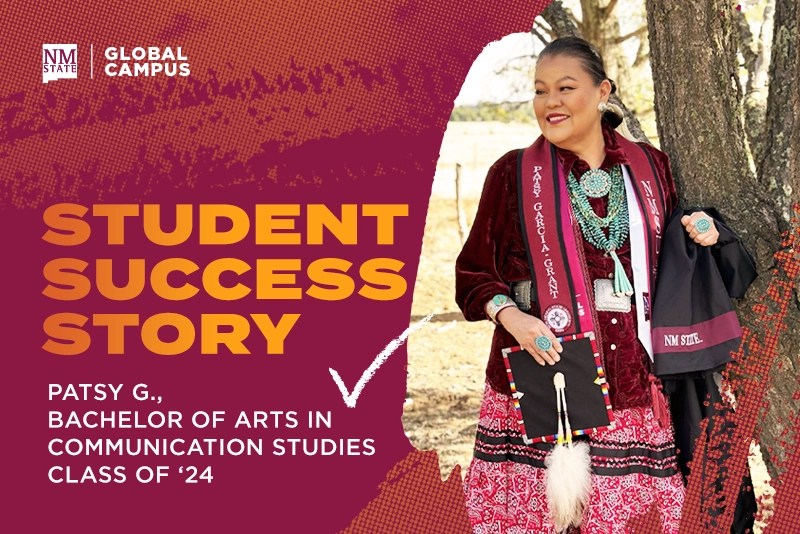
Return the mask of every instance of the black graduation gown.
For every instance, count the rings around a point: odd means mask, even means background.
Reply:
[[[680,221],[682,216],[699,210],[675,210],[667,222],[659,267],[659,280],[654,299],[653,327],[681,325],[687,316],[686,310],[691,309],[693,320],[697,322],[710,319],[732,310],[731,298],[741,298],[757,275],[753,259],[714,208],[703,208],[714,220],[720,234],[718,243],[711,247],[701,247],[689,239]],[[718,404],[722,399],[712,373],[721,371],[730,359],[730,352],[738,348],[741,339],[737,337],[691,357],[691,364],[682,369],[680,362],[664,361],[660,367],[664,392],[670,396],[670,408],[675,429],[679,465],[685,477],[689,474],[688,462],[693,458],[702,419],[709,418],[705,440],[699,442],[705,459],[708,436],[720,429],[714,429],[715,420],[719,420]],[[756,503],[749,475],[742,482],[731,529],[732,533],[752,532]],[[659,306],[659,291],[672,293],[670,306]],[[717,471],[703,462],[700,475],[704,477],[709,473],[714,476]],[[685,307],[675,306],[675,291],[679,291],[678,300],[685,301]],[[660,369],[657,360],[656,373]]]

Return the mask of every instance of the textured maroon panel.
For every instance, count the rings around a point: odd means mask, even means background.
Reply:
[[[381,494],[368,504],[342,533],[346,534],[388,532],[459,533],[471,531],[464,507],[464,500],[460,470],[457,465],[445,482],[441,480],[436,452],[414,450],[390,470],[380,488]]]
[[[376,496],[388,470],[413,451],[401,427],[406,355],[402,347],[376,372],[353,409],[347,408],[327,369],[335,368],[350,389],[384,346],[407,326],[429,194],[443,131],[462,81],[483,46],[509,33],[528,30],[546,1],[473,2],[391,1],[376,3],[318,0],[311,2],[6,2],[2,7],[0,82],[0,214],[6,242],[2,323],[6,408],[2,445],[5,484],[11,494],[0,530],[11,532],[81,531],[94,532],[320,532],[342,530]],[[163,258],[184,257],[203,265],[217,258],[297,258],[305,265],[318,258],[344,258],[357,266],[371,257],[400,259],[408,287],[400,299],[382,302],[354,295],[344,301],[243,299],[224,303],[202,294],[185,301],[164,301],[148,289],[131,301],[110,301],[93,293],[77,301],[59,302],[43,296],[43,268],[49,260],[62,257],[86,259],[92,276],[96,258],[114,259],[116,284],[125,284],[127,258],[144,258],[148,266]],[[45,208],[60,203],[159,203],[168,213],[175,204],[229,203],[251,212],[255,203],[325,203],[336,209],[343,203],[408,203],[410,216],[396,219],[394,245],[377,245],[375,223],[359,225],[358,247],[329,240],[322,246],[256,246],[250,238],[231,246],[155,246],[144,239],[138,219],[126,222],[126,246],[107,246],[104,226],[93,221],[90,241],[68,249],[43,242]],[[125,331],[125,355],[107,356],[105,331],[92,328],[92,347],[79,356],[54,356],[43,351],[45,318],[57,312],[139,314],[142,319],[167,311],[187,316],[199,328],[201,313],[302,315],[286,342],[285,355],[264,355],[265,343],[254,336],[251,356],[201,355],[199,344],[176,356],[155,356],[145,349],[134,327]],[[225,410],[230,418],[217,430],[48,430],[48,410],[144,410],[130,395],[130,388],[141,381],[164,400],[146,410]],[[46,444],[54,437],[262,438],[264,456],[118,457],[50,456]],[[104,72],[106,47],[181,46],[192,71],[189,77],[108,77]],[[291,428],[237,429],[232,426],[238,410],[331,410],[332,429]],[[374,456],[273,456],[273,438],[374,439]],[[127,394],[118,401],[47,401],[48,383],[124,383]],[[86,466],[125,466],[129,480],[122,484],[51,484],[47,472],[54,465],[68,466],[81,474]],[[42,44],[78,44],[78,78],[42,82]],[[430,509],[451,510],[456,525],[464,512],[454,477]],[[132,482],[136,467],[169,465],[171,475],[159,485]],[[214,483],[184,484],[180,467],[212,465]],[[296,284],[306,289],[309,279],[301,269]],[[411,480],[427,488],[424,471]],[[241,276],[242,283],[253,284],[253,272]],[[413,523],[426,532],[425,518]]]

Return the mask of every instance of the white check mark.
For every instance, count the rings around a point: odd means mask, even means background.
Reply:
[[[400,336],[388,343],[386,347],[381,351],[366,370],[362,374],[351,394],[347,389],[337,371],[329,367],[329,372],[340,391],[347,407],[354,408],[358,398],[367,383],[381,366],[389,357],[393,353],[404,343],[410,334],[418,330],[432,318],[435,313],[431,313],[416,323],[408,327]]]

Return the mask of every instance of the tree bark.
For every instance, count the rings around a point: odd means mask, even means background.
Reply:
[[[759,162],[763,161],[765,153],[765,130],[769,69],[771,50],[774,0],[769,0],[763,12],[763,21],[756,41],[752,35],[744,12],[740,12],[740,32],[741,40],[740,49],[745,59],[745,66],[748,72],[748,77],[743,104],[745,117],[745,127],[754,161]]]
[[[582,17],[579,27],[582,36],[596,46],[601,52],[604,59],[607,76],[617,82],[620,88],[621,96],[624,95],[625,83],[630,77],[628,61],[621,47],[622,42],[618,18],[611,14],[617,3],[613,1],[605,6],[601,6],[599,0],[581,0],[581,11]]]
[[[569,13],[564,7],[560,0],[553,0],[543,11],[541,15],[544,20],[548,23],[550,27],[557,37],[576,36],[581,35],[577,27]]]
[[[800,34],[800,10],[797,0],[776,0],[772,49],[772,56],[769,70],[770,86],[767,104],[766,132],[770,133],[764,144],[764,157],[760,167],[761,182],[769,187],[781,201],[780,205],[784,219],[789,220],[791,204],[800,200],[800,85]]]
[[[753,166],[749,159],[740,103],[743,96],[738,82],[737,39],[738,34],[734,12],[727,0],[702,0],[695,2],[677,2],[666,0],[648,0],[648,22],[650,30],[651,63],[655,90],[655,104],[661,146],[670,156],[681,203],[685,205],[721,206],[731,225],[749,242],[762,268],[768,266],[777,247],[777,222],[773,201],[760,190]]]
[[[749,153],[741,103],[743,95],[738,80],[738,39],[737,14],[728,0],[647,0],[647,7],[656,109],[661,146],[670,156],[682,206],[717,206],[757,261],[759,276],[737,308],[740,321],[759,341],[777,332],[779,336],[778,355],[759,379],[766,383],[771,380],[770,403],[761,427],[761,439],[771,453],[771,468],[780,464],[784,456],[782,442],[794,440],[781,435],[786,429],[792,434],[790,412],[799,409],[791,394],[797,389],[796,372],[800,350],[800,316],[795,285],[797,281],[775,264],[774,255],[781,247],[780,231],[787,227],[783,215],[786,204],[767,189],[766,177],[777,176],[777,187],[792,187],[794,201],[798,200],[800,167],[798,152],[800,145],[800,67],[797,47],[798,11],[796,0],[777,0],[769,98],[765,139],[765,158],[757,173]],[[762,319],[777,304],[765,296],[770,286],[790,287],[795,296],[785,312],[783,326],[768,323]],[[766,356],[747,347],[733,371]],[[762,400],[739,398],[740,404]],[[763,302],[758,314],[752,305],[757,302]]]
[[[772,49],[763,161],[760,166],[759,180],[763,188],[769,187],[783,216],[783,224],[789,220],[791,205],[800,201],[800,34],[800,8],[795,0],[776,0]],[[773,366],[770,381],[773,386],[768,393],[770,409],[765,422],[763,434],[774,473],[776,465],[781,465],[785,458],[782,442],[794,443],[799,438],[794,433],[798,430],[791,427],[792,415],[797,412],[799,403],[793,400],[797,385],[798,368],[800,361],[800,320],[797,308],[800,303],[797,288],[800,277],[791,279],[794,304],[788,317],[787,326],[794,334],[787,339]]]

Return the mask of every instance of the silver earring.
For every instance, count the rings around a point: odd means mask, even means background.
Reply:
[[[598,112],[602,114],[609,110],[609,106],[606,102],[600,101],[597,107],[598,111]]]

